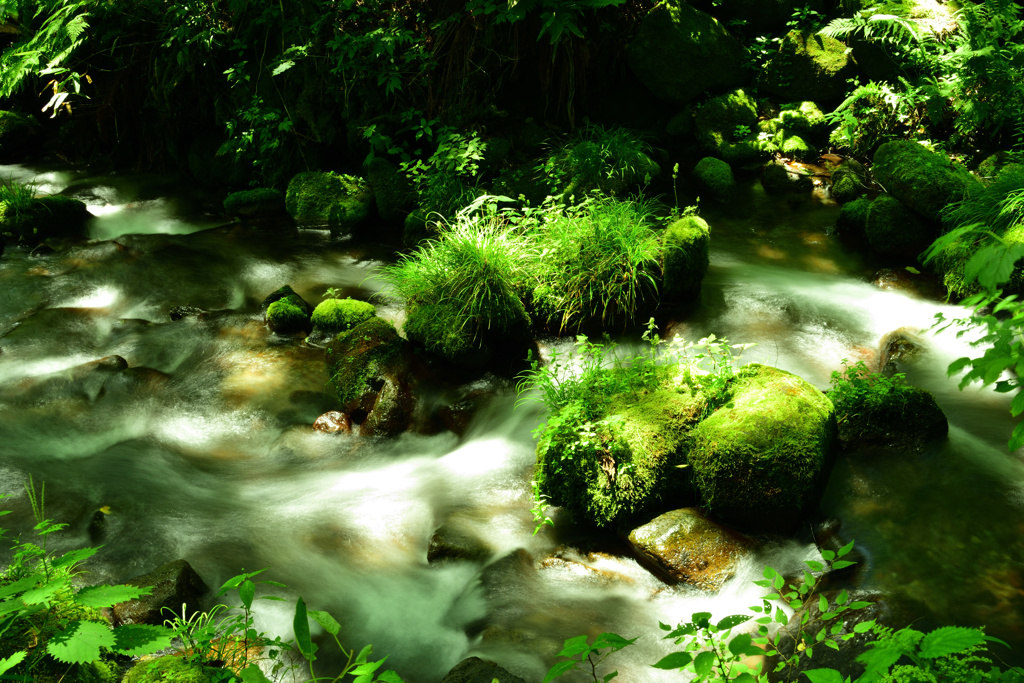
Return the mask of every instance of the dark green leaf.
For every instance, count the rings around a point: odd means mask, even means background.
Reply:
[[[59,661],[66,663],[83,663],[95,661],[100,658],[100,648],[109,648],[115,645],[114,633],[107,624],[93,621],[73,621],[62,630],[51,636],[46,648],[48,653]]]
[[[829,602],[827,598],[823,595],[819,595],[819,600],[818,607],[821,612],[824,612],[828,610]]]
[[[547,683],[563,675],[576,667],[579,662],[572,660],[557,662],[548,672],[544,678],[542,683]]]
[[[873,603],[866,601],[856,601],[850,604],[850,608],[855,610],[864,608],[872,605]]]
[[[836,560],[832,565],[832,570],[837,570],[852,566],[857,563],[853,561],[841,560]]]
[[[85,561],[97,553],[99,549],[91,547],[84,548],[73,550],[52,561],[51,566],[55,568],[60,568],[70,566]]]
[[[607,647],[611,647],[613,651],[617,651],[634,643],[636,639],[628,640],[614,633],[601,633],[595,640],[591,648],[595,650],[603,649]]]
[[[869,621],[861,622],[856,624],[853,629],[854,633],[865,633],[869,631],[873,628],[874,624],[874,620],[867,620]]]
[[[340,624],[328,613],[324,611],[308,611],[308,616],[312,618],[329,633],[332,635],[337,635],[340,630]]]
[[[125,624],[114,629],[114,645],[110,648],[117,653],[135,657],[154,653],[171,646],[175,632],[163,626],[143,624]]]
[[[309,661],[314,661],[315,657],[313,650],[306,606],[302,598],[300,596],[297,601],[293,624],[297,646],[301,654]]]
[[[854,541],[850,541],[847,545],[843,546],[836,554],[838,558],[842,558],[850,552],[854,546]]]
[[[836,605],[846,605],[849,599],[849,595],[846,589],[842,589],[836,599]]]
[[[803,671],[811,683],[844,683],[844,680],[840,673],[833,669],[828,669],[823,668]]]
[[[127,585],[110,586],[102,585],[82,589],[75,597],[75,602],[83,606],[97,608],[110,607],[116,604],[137,598],[143,595],[150,595],[153,589],[149,587],[143,588]]]
[[[761,650],[752,644],[752,636],[748,633],[742,633],[733,638],[729,643],[728,647],[730,652],[735,655],[742,656],[748,656],[752,654],[762,654]]]
[[[386,670],[377,677],[377,680],[381,683],[404,683],[403,679],[398,674],[392,670]]]
[[[824,565],[820,562],[808,560],[803,562],[813,571],[820,572],[824,570]]]
[[[746,622],[752,618],[748,615],[732,615],[724,618],[717,623],[717,628],[724,631]]]
[[[930,659],[956,653],[961,652],[971,647],[983,644],[985,640],[983,633],[977,629],[953,626],[947,626],[936,629],[923,637],[920,647],[920,656]]]
[[[250,664],[240,672],[240,676],[243,683],[272,683],[265,675],[259,667],[255,664]]]
[[[10,656],[0,660],[0,674],[2,674],[16,666],[24,660],[27,655],[26,651],[22,650],[16,652]]]
[[[590,652],[591,649],[588,643],[588,636],[583,635],[565,640],[562,651],[558,653],[558,656],[567,657],[572,657]]]
[[[255,594],[255,585],[251,580],[247,579],[242,582],[238,589],[241,601],[246,610],[250,610]]]
[[[827,550],[822,550],[821,553],[822,558],[827,562],[833,561],[836,557],[835,551]]]
[[[694,661],[694,669],[698,677],[699,676],[706,676],[711,670],[714,664],[716,658],[714,652],[704,651],[698,654]]]
[[[666,656],[653,665],[653,667],[666,670],[681,669],[693,661],[693,657],[687,652],[675,652]]]
[[[692,615],[691,621],[699,628],[705,629],[709,627],[712,614],[708,612],[699,612]]]

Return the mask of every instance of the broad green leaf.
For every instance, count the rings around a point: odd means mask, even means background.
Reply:
[[[828,647],[838,651],[839,649],[839,644],[833,640],[827,640],[824,644]]]
[[[667,655],[653,665],[653,667],[666,670],[681,669],[689,664],[694,660],[690,653],[681,651]]]
[[[403,679],[398,674],[392,670],[386,670],[377,677],[377,681],[381,683],[404,683]]]
[[[732,628],[740,624],[747,622],[751,617],[747,615],[732,615],[724,618],[717,623],[717,628],[724,631]]]
[[[579,662],[572,660],[559,662],[552,666],[544,678],[542,683],[547,683],[563,675],[576,667]]]
[[[964,651],[971,647],[983,644],[985,640],[983,633],[977,629],[954,626],[947,626],[936,629],[924,636],[920,646],[920,657],[930,659]]]
[[[255,583],[247,578],[239,587],[239,596],[246,610],[250,610],[255,596]]]
[[[856,624],[853,629],[854,633],[865,633],[869,631],[873,628],[874,624],[874,620],[867,620],[869,621],[861,622]]]
[[[751,654],[751,648],[755,649],[759,655],[761,650],[752,646],[752,636],[748,633],[743,633],[736,636],[729,642],[728,647],[730,652],[735,655],[744,656]]]
[[[357,655],[354,661],[355,664],[362,664],[366,662],[372,653],[372,645],[365,645],[360,651]]]
[[[115,636],[109,626],[104,623],[92,621],[75,621],[68,624],[66,628],[52,636],[47,645],[47,652],[57,660],[66,663],[83,663],[95,661],[100,658],[100,648],[112,648],[115,644]]]
[[[102,585],[82,589],[74,598],[75,602],[83,606],[97,608],[110,607],[116,604],[137,598],[143,595],[150,595],[153,589],[149,587],[144,588],[127,585],[120,585],[114,586]]]
[[[297,646],[301,654],[309,661],[314,661],[314,653],[305,603],[300,596],[297,601],[293,624]]]
[[[53,560],[51,566],[55,568],[60,568],[73,565],[85,561],[97,553],[99,548],[86,547],[86,548],[77,549],[64,554],[60,557]]]
[[[618,676],[618,671],[616,670],[605,675],[602,679],[603,683],[607,683]]]
[[[1008,445],[1008,450],[1015,451],[1022,446],[1024,446],[1024,422],[1023,422],[1016,425],[1011,435]]]
[[[850,604],[850,609],[856,610],[865,608],[872,605],[872,602],[864,601],[856,601]]]
[[[65,580],[54,580],[43,585],[25,592],[21,597],[22,602],[26,605],[46,604],[53,595],[67,587],[69,581]]]
[[[628,640],[614,633],[601,633],[596,639],[591,649],[597,650],[611,647],[615,652],[634,643],[636,639]]]
[[[790,617],[780,608],[782,607],[777,607],[774,615],[774,619],[776,623],[783,624],[788,624]]]
[[[664,623],[659,621],[659,628],[664,631],[669,631],[673,628],[667,624]]]
[[[713,652],[703,651],[697,655],[694,661],[694,669],[698,677],[701,676],[706,676],[711,670],[715,662],[716,657]]]
[[[4,587],[0,588],[0,599],[22,592],[34,586],[41,580],[45,580],[45,576],[40,574],[34,574],[18,580]]]
[[[824,565],[820,562],[810,560],[803,562],[813,571],[820,572],[824,570]]]
[[[836,559],[836,553],[830,550],[822,550],[821,553],[822,558],[827,562],[829,562]]]
[[[125,624],[114,629],[114,645],[110,648],[120,654],[131,656],[140,656],[154,653],[160,650],[170,647],[175,634],[171,629],[161,626],[142,624]]]
[[[732,679],[730,683],[757,683],[757,681],[751,673],[747,672],[742,672]]]
[[[837,570],[852,566],[857,563],[853,561],[841,560],[836,560],[832,565],[832,570]]]
[[[332,635],[337,635],[340,630],[340,624],[330,614],[325,611],[308,611],[308,616],[312,618],[329,633]]]
[[[24,660],[27,655],[27,651],[18,651],[10,656],[0,660],[0,674],[2,674],[17,666],[20,662]]]
[[[825,612],[828,610],[829,602],[827,598],[823,595],[820,595],[819,598],[818,607],[821,612]]]
[[[849,595],[846,589],[842,589],[836,599],[836,605],[846,605],[849,599]]]
[[[381,667],[387,658],[387,657],[375,662],[365,662],[355,667],[350,673],[354,676],[363,676],[373,674],[377,669]]]
[[[591,649],[588,643],[588,636],[583,635],[565,640],[562,651],[558,653],[558,656],[567,657],[571,657],[590,652]]]
[[[803,671],[811,683],[844,683],[844,680],[840,673],[833,669],[828,669],[823,668]]]
[[[855,541],[851,541],[841,548],[836,554],[837,558],[842,558],[850,552],[854,546]]]
[[[251,664],[239,673],[243,683],[272,683],[265,675],[259,667],[255,664]]]
[[[708,612],[700,612],[692,614],[691,621],[700,628],[705,629],[709,627],[712,614]]]

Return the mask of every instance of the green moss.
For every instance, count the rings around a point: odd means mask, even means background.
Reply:
[[[713,157],[705,157],[699,161],[693,171],[693,177],[697,184],[714,199],[721,201],[728,199],[735,190],[736,185],[732,170],[727,162]]]
[[[444,303],[411,306],[404,325],[404,330],[409,340],[421,345],[429,352],[455,363],[464,363],[469,358],[480,354],[481,348],[468,326],[462,313],[457,309]]]
[[[784,156],[795,159],[802,160],[807,160],[812,159],[817,156],[817,151],[801,137],[797,135],[791,135],[782,142],[781,151]]]
[[[49,239],[84,239],[87,235],[86,225],[91,216],[85,204],[79,200],[61,196],[36,197],[24,205],[16,206],[8,202],[0,203],[0,232],[11,235],[26,243],[36,244]]]
[[[812,33],[793,30],[785,36],[776,52],[759,76],[758,83],[765,90],[790,101],[818,99],[825,100],[835,100],[841,98],[845,92],[847,79],[854,75],[854,65],[844,44],[836,39]]]
[[[867,170],[858,161],[851,159],[846,159],[831,173],[831,185],[830,190],[831,194],[836,201],[844,203],[852,201],[861,196],[867,190],[868,176]]]
[[[963,167],[913,141],[900,140],[886,143],[880,146],[874,155],[872,170],[878,182],[892,195],[923,216],[936,222],[940,220],[943,209],[948,205],[963,198],[979,184]]]
[[[930,224],[908,208],[899,200],[889,195],[881,195],[871,203],[865,228],[865,233],[869,243],[876,252],[888,254],[915,256],[925,249],[938,235],[938,225]]]
[[[815,496],[827,467],[831,447],[836,435],[836,425],[833,405],[821,392],[804,380],[788,372],[758,364],[748,364],[740,370],[731,386],[732,399],[702,421],[693,431],[694,445],[688,456],[695,482],[704,504],[715,517],[751,530],[788,530],[816,501]]]
[[[415,192],[410,182],[393,163],[381,157],[375,157],[366,167],[367,178],[372,188],[379,216],[384,220],[396,222],[403,220],[415,204]]]
[[[820,140],[828,133],[828,124],[824,114],[813,100],[781,105],[781,112],[776,118],[784,129],[791,134],[798,135],[807,140]]]
[[[360,398],[368,392],[374,392],[379,389],[377,379],[400,361],[405,342],[390,323],[378,317],[373,317],[336,336],[327,348],[326,357],[329,385],[342,407],[358,403]]]
[[[225,214],[231,216],[250,216],[274,213],[283,213],[285,209],[285,196],[281,191],[268,188],[258,188],[250,190],[231,193],[224,200],[223,205]]]
[[[711,99],[701,106],[694,117],[697,139],[709,152],[716,153],[724,143],[736,143],[748,137],[757,130],[757,106],[755,100],[743,90],[740,89]]]
[[[552,504],[565,507],[576,519],[601,527],[636,522],[643,516],[687,505],[694,500],[686,469],[677,466],[685,464],[690,442],[689,429],[699,418],[704,400],[685,391],[663,389],[638,395],[630,393],[613,398],[602,417],[595,419],[582,404],[570,404],[549,418],[548,426],[537,448],[538,463],[536,474],[541,493],[547,496]]]
[[[666,230],[662,238],[663,262],[663,277],[661,294],[662,302],[692,300],[699,294],[701,282],[709,266],[710,226],[699,216],[687,216],[674,221]]]
[[[373,196],[370,187],[363,179],[349,175],[342,175],[331,172],[304,172],[296,175],[288,184],[285,202],[288,213],[299,223],[327,225],[342,232],[350,232],[369,218]]]
[[[187,661],[179,656],[167,655],[156,659],[138,662],[125,676],[123,683],[213,683],[218,680],[214,675],[218,670]]]
[[[327,299],[316,306],[310,318],[314,329],[331,335],[348,330],[357,325],[368,320],[376,315],[376,308],[370,303],[350,298],[343,299]]]
[[[282,334],[288,334],[300,331],[310,330],[310,316],[304,307],[292,296],[287,296],[270,304],[267,309],[266,316],[266,322],[272,331]]]
[[[868,217],[872,201],[865,196],[842,205],[836,221],[836,232],[844,237],[849,237],[857,239],[865,237]]]

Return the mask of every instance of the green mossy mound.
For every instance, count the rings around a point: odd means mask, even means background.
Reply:
[[[265,320],[271,331],[280,334],[290,334],[298,332],[308,332],[312,327],[309,314],[294,297],[289,296],[276,301],[269,305],[265,316]]]
[[[839,215],[836,220],[836,232],[842,237],[857,240],[865,238],[868,218],[871,206],[872,200],[866,197],[861,197],[845,204],[841,207]]]
[[[125,676],[123,683],[213,683],[221,679],[214,675],[223,671],[195,663],[191,663],[179,656],[167,655],[155,659],[141,661],[131,668]]]
[[[779,149],[784,156],[793,159],[805,161],[813,159],[817,156],[817,150],[799,135],[791,135],[784,139]]]
[[[760,180],[762,187],[766,193],[776,195],[794,192],[810,192],[813,188],[813,183],[809,177],[790,172],[783,164],[773,162],[768,164],[763,168]]]
[[[786,132],[792,135],[797,135],[816,144],[820,144],[826,140],[829,132],[828,122],[824,114],[816,102],[808,100],[806,101],[783,104],[780,107],[781,111],[775,119]]]
[[[786,101],[819,100],[836,100],[842,98],[847,88],[847,80],[855,75],[855,65],[847,52],[846,46],[836,39],[813,33],[793,31],[787,34],[777,50],[757,79],[760,88]]]
[[[694,118],[697,139],[708,153],[723,159],[730,163],[742,164],[764,159],[768,152],[767,147],[758,144],[757,135],[758,128],[757,107],[755,100],[743,90],[740,89],[711,99],[699,108]]]
[[[79,240],[87,238],[87,223],[92,218],[85,204],[81,200],[60,196],[46,196],[34,198],[25,204],[17,205],[7,202],[0,202],[0,233],[11,236],[28,245],[34,245],[50,240]]]
[[[338,174],[331,172],[310,172],[298,173],[288,184],[286,195],[286,210],[298,223],[308,225],[325,225],[342,234],[349,234],[369,219],[374,198],[370,186],[362,179],[355,176]]]
[[[725,201],[731,197],[736,188],[736,184],[731,167],[725,161],[712,157],[705,157],[698,162],[692,173],[693,179],[700,189],[711,198],[717,201]]]
[[[257,188],[255,189],[231,193],[225,197],[223,204],[225,215],[241,218],[252,218],[285,214],[285,195],[279,190],[268,188]]]
[[[556,183],[552,193],[568,203],[574,197],[577,202],[595,190],[610,196],[623,196],[631,190],[648,185],[660,172],[660,167],[648,154],[650,146],[642,140],[639,133],[619,127],[586,126],[566,145],[555,149],[548,157],[545,166],[549,176]]]
[[[699,216],[686,216],[675,221],[666,229],[662,237],[663,263],[663,277],[660,295],[662,303],[687,303],[695,301],[699,295],[702,281],[709,267],[710,226]]]
[[[282,299],[289,298],[293,304],[301,307],[306,312],[307,316],[311,315],[314,307],[304,300],[301,296],[296,293],[290,285],[286,284],[276,290],[267,296],[261,303],[261,310],[265,316],[268,309],[271,304]]]
[[[658,5],[645,16],[636,35],[627,48],[627,61],[634,74],[654,95],[668,101],[680,103],[688,102],[711,90],[734,87],[742,83],[746,75],[743,63],[744,47],[717,20],[679,0],[671,0]]]
[[[704,398],[684,390],[663,389],[636,395],[631,393],[614,397],[607,406],[602,417],[595,419],[582,404],[570,404],[549,418],[547,428],[537,447],[537,479],[541,494],[547,496],[551,504],[564,507],[575,519],[601,527],[635,523],[660,512],[692,504],[694,498],[685,464],[690,442],[689,429],[699,418],[705,404]]]
[[[477,341],[472,333],[464,323],[464,317],[458,309],[444,303],[411,306],[409,310],[403,328],[408,339],[431,353],[457,365],[468,367],[480,367],[486,364],[490,357],[489,349]]]
[[[845,450],[867,450],[890,448],[903,452],[921,452],[928,442],[945,438],[949,432],[947,419],[931,394],[923,389],[904,384],[892,386],[891,382],[875,385],[887,387],[884,391],[872,390],[856,394],[840,394],[835,391],[828,393],[835,405],[840,443]]]
[[[870,204],[865,227],[865,234],[870,245],[877,253],[913,257],[922,252],[938,235],[938,226],[929,223],[897,199],[889,195],[881,195]]]
[[[880,146],[874,155],[872,169],[876,179],[888,193],[929,220],[937,222],[941,219],[941,213],[946,206],[961,199],[980,184],[963,167],[913,141],[902,140],[889,142]]]
[[[816,502],[830,463],[831,449],[836,437],[835,411],[831,402],[815,387],[796,375],[771,367],[752,363],[741,368],[731,385],[731,399],[693,429],[694,445],[687,457],[704,506],[714,518],[746,530],[788,532]]]
[[[349,413],[360,410],[368,414],[373,410],[378,396],[387,384],[404,383],[408,353],[408,342],[400,336],[392,324],[378,317],[373,317],[336,336],[326,349],[326,362],[330,389],[335,396],[342,411]]]
[[[831,172],[831,180],[830,193],[837,202],[844,203],[854,201],[863,195],[867,190],[869,182],[868,172],[861,163],[853,159],[845,159]]]
[[[28,116],[10,111],[0,111],[0,162],[17,162],[22,160],[32,152],[40,132],[40,126],[36,120]]]
[[[376,315],[376,307],[370,303],[350,298],[340,299],[331,298],[325,300],[316,306],[311,316],[311,320],[314,330],[330,336],[349,330],[359,324],[368,320]]]
[[[372,188],[378,214],[382,220],[389,222],[401,222],[415,206],[416,200],[416,194],[410,182],[392,162],[380,157],[375,157],[366,167],[367,180]]]

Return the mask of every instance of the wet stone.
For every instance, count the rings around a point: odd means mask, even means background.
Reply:
[[[318,417],[312,426],[314,430],[327,433],[351,433],[351,421],[348,415],[340,411],[330,411]]]
[[[203,596],[209,592],[209,588],[186,560],[180,559],[160,566],[148,574],[136,577],[126,582],[130,585],[143,587],[149,586],[153,587],[152,594],[114,605],[113,612],[117,624],[145,624],[160,625],[168,617],[164,610],[169,610],[180,616],[184,606],[189,615],[201,609]]]

